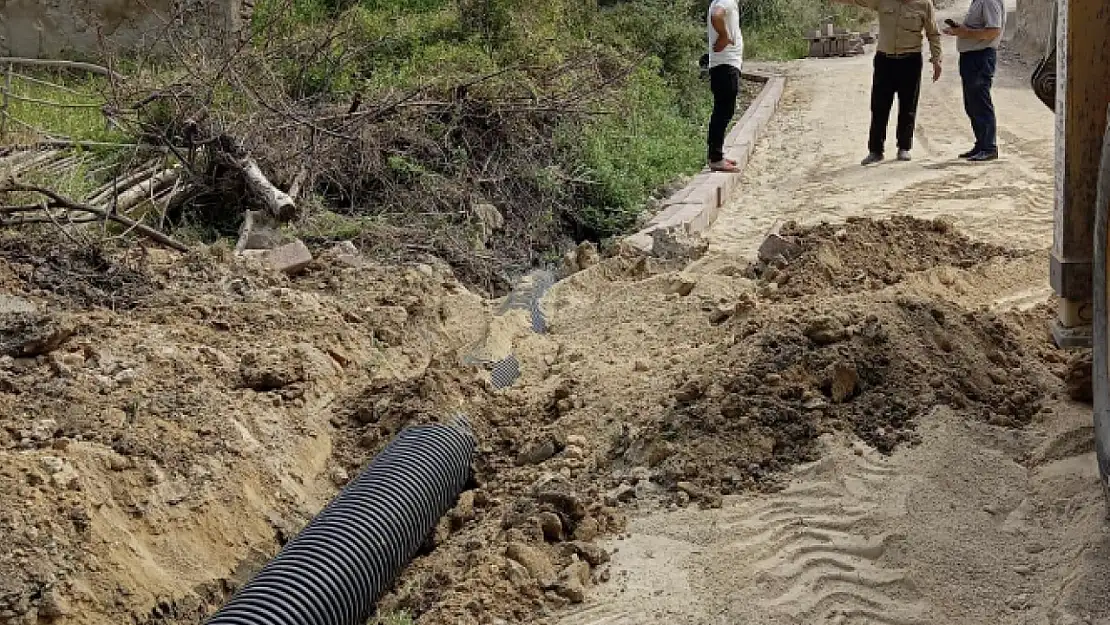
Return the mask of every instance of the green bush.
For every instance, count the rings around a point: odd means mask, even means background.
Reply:
[[[679,103],[689,94],[680,96],[659,72],[663,61],[656,59],[645,64],[634,73],[615,108],[614,114],[602,117],[563,137],[567,163],[579,163],[582,176],[590,180],[581,199],[583,206],[575,215],[582,226],[602,237],[616,235],[632,226],[649,195],[681,174],[691,173],[701,168],[705,158],[704,123],[708,116],[710,104],[703,92],[699,105],[686,111]]]
[[[491,200],[529,195],[528,212],[508,216],[522,221],[535,245],[543,245],[561,217],[573,222],[576,235],[598,238],[620,234],[633,226],[650,196],[678,176],[695,172],[705,163],[705,127],[712,101],[696,65],[705,48],[705,16],[710,0],[318,0],[263,0],[256,11],[256,22],[282,33],[297,33],[304,42],[281,69],[293,96],[342,99],[355,90],[369,101],[386,100],[420,88],[427,99],[447,101],[460,97],[471,101],[464,109],[440,112],[442,119],[416,116],[382,143],[383,170],[348,173],[367,179],[366,191],[422,185],[432,188],[440,210],[452,212],[472,194]],[[852,10],[834,12],[826,0],[740,0],[747,58],[795,58],[806,54],[803,32],[817,27],[827,14],[854,19]],[[507,102],[559,103],[569,95],[585,95],[571,106],[582,110],[603,109],[606,115],[568,115],[482,116]],[[344,196],[356,213],[359,201],[401,211],[418,193],[389,197]],[[500,169],[499,188],[471,182],[471,177],[486,178],[474,170],[494,161]],[[466,84],[464,96],[453,89]]]

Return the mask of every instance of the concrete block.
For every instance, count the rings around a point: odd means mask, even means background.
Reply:
[[[742,173],[716,173],[713,180],[718,189],[719,199],[718,206],[723,206],[728,203],[738,189],[740,185]],[[748,160],[746,155],[740,158],[734,158],[737,162],[737,167],[742,171],[746,165]],[[726,149],[726,155],[732,158]]]
[[[726,156],[736,161],[738,168],[743,170],[746,166],[754,149],[754,143],[742,142],[731,145],[726,148]],[[738,187],[738,179],[736,185]]]
[[[652,252],[653,240],[651,233],[654,229],[648,229],[627,237],[623,240],[623,244],[636,251],[650,254]]]
[[[304,242],[297,240],[291,243],[266,251],[262,256],[263,260],[274,269],[289,275],[294,275],[304,270],[314,259]]]
[[[726,147],[742,142],[747,134],[746,128],[750,125],[755,113],[755,101],[748,107],[726,137],[725,144]]]
[[[688,204],[686,209],[684,210],[682,223],[687,234],[700,234],[706,231],[713,223],[714,213],[716,209],[715,204],[703,204]]]
[[[1080,301],[1057,297],[1057,314],[1059,322],[1064,327],[1069,328],[1092,325],[1093,317],[1093,305],[1091,301]]]
[[[679,203],[685,200],[694,186],[690,183],[694,182],[692,181],[675,193],[666,199],[668,203]]]
[[[649,226],[660,224],[670,223],[675,215],[682,210],[681,207],[682,201],[668,200],[665,204],[663,210],[649,221]],[[688,196],[690,188],[686,189]]]
[[[352,241],[342,241],[332,246],[326,253],[326,257],[333,262],[351,267],[361,267],[365,265],[365,261],[357,248]]]
[[[714,188],[705,184],[699,184],[694,188],[689,196],[682,202],[677,205],[681,207],[668,221],[668,223],[683,223],[687,222],[691,219],[693,207],[697,207],[708,206],[715,202],[716,193]]]
[[[653,230],[677,228],[686,234],[698,234],[708,229],[717,218],[721,209],[739,188],[740,175],[703,171],[693,178],[684,188],[671,196],[664,204],[664,209],[649,222],[649,227],[625,239],[629,247],[645,251],[654,251]],[[727,156],[735,160],[741,171],[748,164],[759,136],[769,123],[775,111],[784,89],[785,77],[750,71],[742,74],[743,78],[764,83],[760,93],[748,108],[726,138],[725,147]],[[778,244],[782,249],[788,241],[779,236],[771,245]]]
[[[1080,349],[1091,348],[1093,344],[1092,338],[1092,330],[1091,326],[1064,327],[1059,319],[1052,324],[1051,330],[1054,342],[1059,349]]]

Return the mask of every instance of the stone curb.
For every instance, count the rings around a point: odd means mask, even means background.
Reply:
[[[688,235],[706,231],[716,219],[722,206],[726,204],[739,186],[740,175],[748,163],[757,141],[775,113],[785,87],[785,76],[747,71],[742,73],[742,78],[763,84],[761,91],[748,107],[727,137],[725,143],[726,156],[737,161],[740,172],[735,174],[710,172],[707,168],[698,174],[682,189],[673,194],[664,202],[662,210],[642,230],[625,238],[624,243],[642,252],[651,253],[653,245],[652,232],[659,229],[683,229]]]

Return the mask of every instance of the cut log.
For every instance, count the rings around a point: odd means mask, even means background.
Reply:
[[[235,164],[242,172],[250,189],[260,200],[269,213],[280,222],[286,222],[296,217],[296,205],[294,200],[286,193],[277,187],[268,179],[254,160],[248,156],[233,160]]]
[[[234,251],[236,254],[240,254],[246,250],[248,242],[254,226],[254,211],[248,210],[244,214],[244,219],[240,227],[238,239]]]
[[[33,192],[45,196],[51,200],[46,207],[47,211],[51,208],[62,208],[72,211],[88,213],[120,224],[170,248],[183,252],[188,252],[190,248],[172,237],[151,227],[124,216],[109,212],[99,207],[88,205],[70,199],[50,189],[35,185],[17,182],[14,178],[9,178],[0,184],[0,193],[9,192]]]
[[[157,173],[122,191],[115,199],[114,205],[116,213],[125,214],[154,196],[164,191],[180,179],[183,169],[177,166]],[[108,209],[113,206],[110,195],[106,202]]]
[[[90,205],[101,206],[110,199],[113,194],[121,192],[153,174],[157,171],[159,167],[155,161],[148,161],[135,171],[121,176],[96,189],[86,198],[85,202]]]

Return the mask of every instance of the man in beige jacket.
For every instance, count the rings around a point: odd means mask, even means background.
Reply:
[[[883,160],[888,122],[895,94],[899,101],[896,136],[899,160],[910,160],[923,66],[923,35],[928,38],[934,82],[940,78],[942,57],[940,31],[936,19],[934,6],[931,0],[833,0],[840,3],[868,8],[878,12],[879,28],[877,51],[875,57],[871,101],[871,122],[868,145],[869,153],[861,164],[870,165]]]

